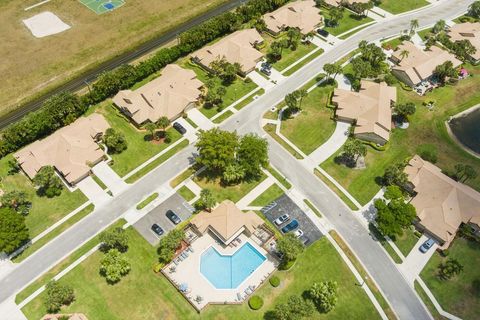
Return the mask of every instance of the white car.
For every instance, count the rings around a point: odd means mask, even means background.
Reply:
[[[275,220],[274,219],[275,224],[279,226],[280,225],[288,221],[289,219],[290,221],[290,216],[287,214],[285,214],[279,217]]]
[[[300,229],[296,229],[298,230],[294,231],[294,235],[298,238],[302,237],[304,234],[304,232]]]

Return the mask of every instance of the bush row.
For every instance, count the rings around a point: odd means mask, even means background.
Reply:
[[[113,70],[105,72],[99,76],[97,80],[91,87],[88,93],[80,97],[74,94],[64,93],[54,96],[45,101],[39,110],[31,113],[27,116],[3,130],[2,140],[0,140],[0,158],[38,139],[45,137],[60,128],[73,122],[86,111],[88,107],[104,100],[142,80],[183,56],[187,55],[219,37],[239,29],[241,25],[263,14],[274,10],[288,2],[290,0],[252,0],[238,8],[233,12],[227,12],[213,18],[181,34],[179,44],[169,48],[163,48],[150,58],[136,65],[123,65]]]

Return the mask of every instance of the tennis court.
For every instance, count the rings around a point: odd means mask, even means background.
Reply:
[[[112,11],[126,3],[122,0],[79,0],[79,1],[93,11],[98,14],[101,14]]]

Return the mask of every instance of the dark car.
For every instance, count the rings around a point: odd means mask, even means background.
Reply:
[[[324,37],[328,37],[329,36],[329,32],[323,29],[317,29],[317,33],[322,36]]]
[[[151,228],[153,232],[159,236],[163,235],[164,231],[158,224],[153,224]]]
[[[177,224],[181,222],[181,220],[177,214],[171,210],[168,210],[166,213],[167,218],[173,222],[175,224]]]
[[[433,239],[428,239],[421,245],[419,249],[422,253],[426,253],[433,245],[435,243]]]
[[[262,69],[270,70],[272,67],[272,65],[267,62],[263,62],[261,65]]]
[[[176,121],[173,125],[173,126],[179,133],[183,135],[184,134],[188,131],[179,123],[177,122]]]
[[[296,220],[297,219],[293,220],[288,224],[281,229],[281,230],[283,233],[287,233],[296,229],[299,225],[298,221]]]

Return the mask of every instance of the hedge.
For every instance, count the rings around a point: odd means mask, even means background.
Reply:
[[[80,97],[70,93],[62,93],[54,96],[44,102],[41,108],[3,130],[3,138],[0,142],[0,158],[34,141],[47,136],[62,127],[71,123],[86,112],[89,106],[100,102],[114,95],[121,90],[127,89],[181,57],[185,56],[214,40],[238,29],[245,23],[258,16],[274,10],[288,2],[290,0],[252,0],[239,7],[233,12],[227,12],[212,18],[180,35],[180,43],[175,46],[161,49],[150,58],[134,66],[125,64],[113,70],[102,73],[91,87],[88,93]]]
[[[255,295],[251,297],[248,302],[249,305],[252,310],[258,310],[262,307],[264,303],[263,299],[259,296],[257,295]]]

